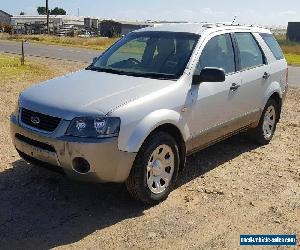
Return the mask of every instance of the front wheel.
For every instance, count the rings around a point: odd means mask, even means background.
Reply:
[[[252,131],[253,135],[256,142],[262,145],[265,145],[269,143],[272,139],[276,130],[276,126],[278,122],[280,114],[279,115],[279,110],[277,102],[274,99],[270,99],[267,103],[262,113],[261,120],[260,118],[259,125]]]
[[[126,182],[126,185],[129,192],[134,198],[150,205],[157,204],[166,199],[173,188],[178,174],[179,164],[179,153],[178,146],[174,138],[165,132],[158,132],[153,134],[145,141],[137,155],[137,156],[130,174]]]

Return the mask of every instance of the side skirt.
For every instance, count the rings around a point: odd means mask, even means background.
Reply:
[[[245,131],[258,125],[261,114],[261,110],[249,113],[244,116],[237,118],[207,130],[203,131],[197,136],[187,141],[186,146],[187,144],[187,155],[190,155],[198,151],[208,147],[226,139],[232,136],[240,133]]]

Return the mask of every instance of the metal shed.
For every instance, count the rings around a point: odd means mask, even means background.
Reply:
[[[10,25],[11,23],[11,18],[13,16],[9,14],[2,10],[0,10],[0,24]]]
[[[287,35],[287,39],[291,40],[292,41],[296,41],[300,42],[300,22],[289,22],[288,24]]]
[[[122,21],[120,22],[122,26],[121,27],[122,31],[121,29],[121,35],[125,35],[135,30],[136,30],[150,26],[152,26],[151,24],[144,22],[137,22],[139,21],[132,22],[126,21]]]
[[[99,25],[100,35],[104,37],[116,37],[121,36],[122,28],[122,27],[121,23],[111,20],[103,20]]]

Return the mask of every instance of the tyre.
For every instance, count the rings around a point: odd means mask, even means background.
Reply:
[[[262,115],[260,119],[259,124],[252,132],[254,139],[258,144],[265,145],[269,144],[273,137],[276,130],[276,126],[278,122],[280,114],[279,113],[279,108],[277,103],[274,99],[270,99],[267,103],[262,113]]]
[[[166,199],[174,187],[177,178],[179,166],[179,153],[178,146],[174,138],[165,132],[157,132],[149,136],[144,143],[138,153],[129,176],[126,182],[127,188],[132,197],[146,204],[153,205],[157,204]]]

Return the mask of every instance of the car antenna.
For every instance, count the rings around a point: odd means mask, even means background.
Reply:
[[[237,16],[234,16],[234,18],[231,24],[232,25],[235,23]]]

